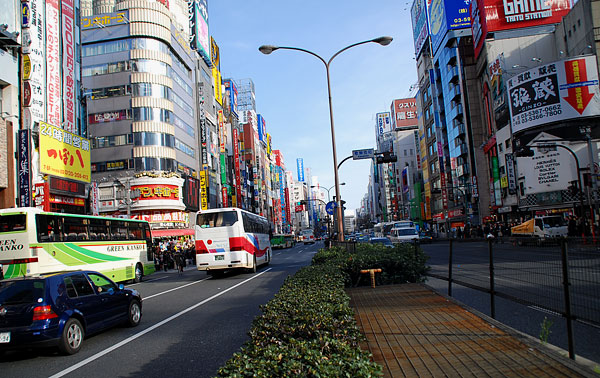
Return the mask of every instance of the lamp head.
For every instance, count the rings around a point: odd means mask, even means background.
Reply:
[[[372,42],[377,43],[383,46],[387,46],[388,45],[392,42],[393,38],[390,36],[384,36],[373,39]]]
[[[343,182],[339,184],[340,186],[345,185],[347,184],[344,182]]]
[[[260,52],[266,55],[267,55],[278,49],[279,49],[279,47],[271,45],[263,45],[258,48]]]

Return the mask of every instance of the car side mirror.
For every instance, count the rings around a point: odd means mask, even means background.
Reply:
[[[124,285],[123,284],[119,284],[118,288],[120,289],[118,290],[124,290]]]

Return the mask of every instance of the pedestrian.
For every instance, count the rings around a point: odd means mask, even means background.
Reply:
[[[175,257],[178,273],[181,274],[183,273],[184,261],[183,262],[184,258],[182,252],[177,252],[179,253],[176,253]]]

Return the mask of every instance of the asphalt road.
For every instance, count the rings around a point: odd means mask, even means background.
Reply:
[[[81,352],[72,356],[60,356],[53,349],[10,352],[0,358],[0,376],[9,377],[145,377],[213,377],[217,371],[248,339],[247,333],[254,318],[261,313],[259,306],[268,302],[278,291],[284,280],[302,267],[310,264],[312,256],[323,246],[322,241],[312,245],[298,245],[291,249],[274,250],[271,265],[260,267],[256,274],[235,272],[215,279],[189,266],[181,276],[174,270],[167,272],[158,272],[145,278],[143,283],[127,286],[136,288],[143,295],[143,316],[140,326],[133,328],[118,327],[85,339]]]
[[[556,247],[532,247],[514,246],[510,244],[493,244],[496,280],[496,290],[552,308],[563,308],[563,296],[560,263],[560,249]],[[530,306],[495,296],[496,320],[522,332],[539,339],[545,317],[552,322],[548,342],[567,351],[568,345],[566,320],[560,315],[536,306]],[[489,254],[486,243],[453,243],[453,278],[478,286],[489,288]],[[578,310],[590,316],[598,316],[589,312],[600,307],[600,280],[596,277],[598,269],[598,261],[596,257],[595,263],[582,266],[577,261],[571,264],[574,273],[572,277],[571,294]],[[574,349],[576,355],[600,363],[600,328],[585,323],[574,321]],[[452,288],[452,296],[459,301],[491,317],[490,294],[453,283]],[[448,242],[421,245],[430,258],[428,262],[432,272],[448,277]],[[429,277],[427,284],[441,293],[448,295],[448,281]],[[587,253],[579,254],[574,250],[571,258],[589,262]]]

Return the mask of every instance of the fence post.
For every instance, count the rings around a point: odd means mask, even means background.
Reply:
[[[568,346],[569,354],[569,358],[575,360],[574,345],[573,335],[572,320],[571,305],[570,296],[570,285],[569,278],[567,244],[565,238],[561,238],[561,252],[563,283],[564,296],[565,310],[565,315],[567,323]]]
[[[492,238],[488,238],[489,263],[490,285],[490,309],[491,317],[495,320],[495,295],[494,274],[493,251],[492,243],[493,243]]]
[[[452,239],[449,239],[449,248],[448,269],[448,296],[452,296],[452,269],[453,261],[452,263],[453,257],[453,243]]]

